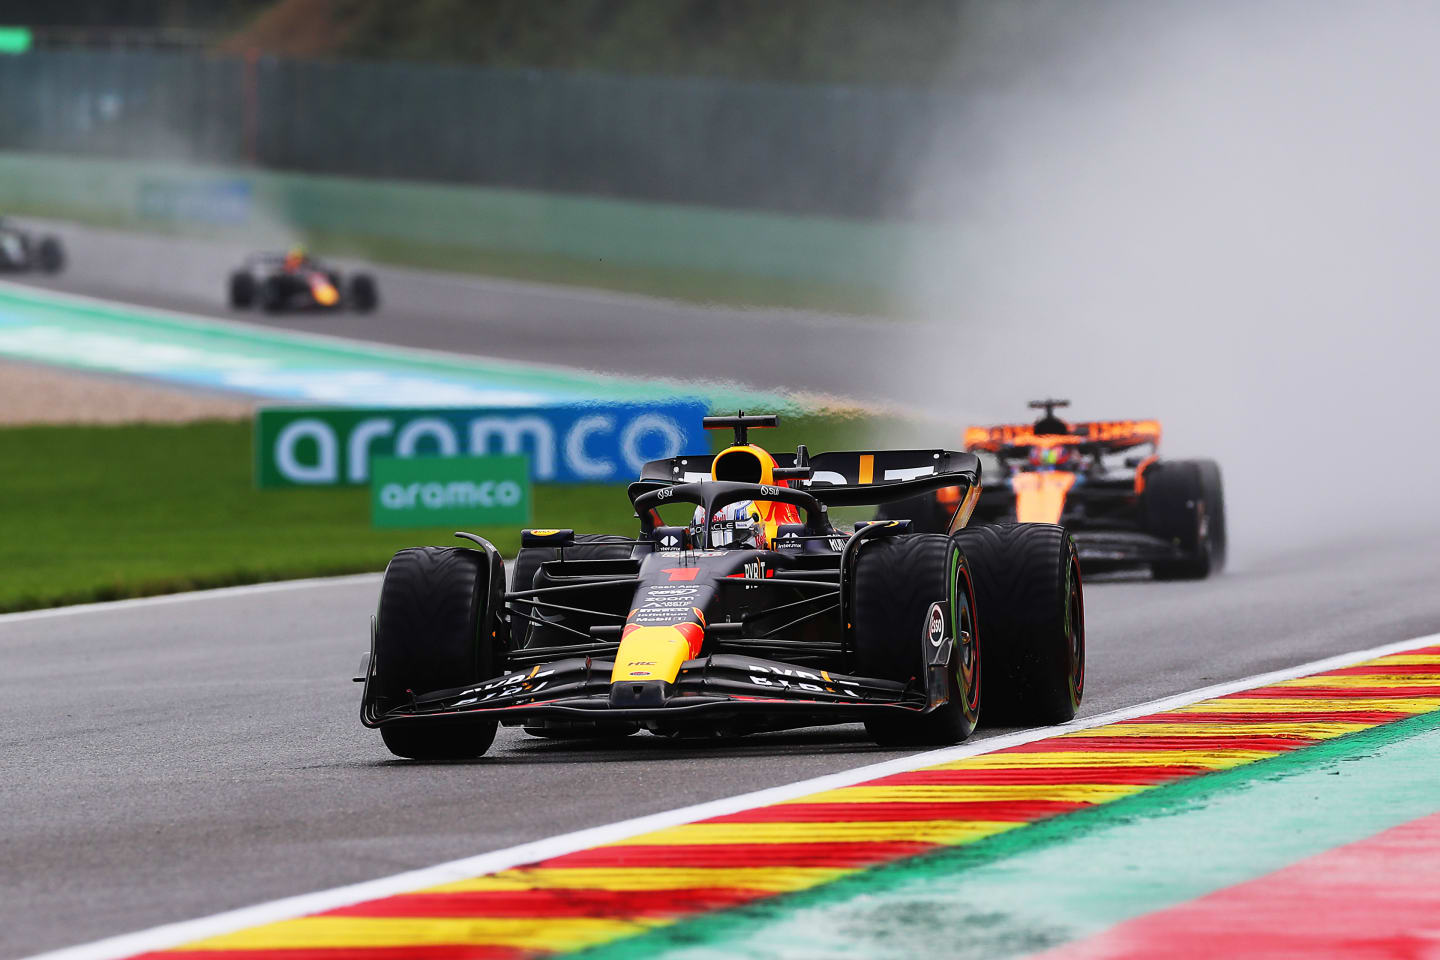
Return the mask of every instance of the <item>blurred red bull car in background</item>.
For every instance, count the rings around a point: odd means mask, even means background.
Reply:
[[[1069,422],[1055,415],[1055,409],[1069,406],[1069,401],[1049,399],[1029,403],[1044,413],[1033,423],[967,428],[963,446],[985,460],[984,484],[974,510],[973,523],[1036,522],[1062,524],[1073,534],[1083,569],[1098,570],[1148,566],[1157,579],[1200,579],[1219,572],[1225,564],[1227,537],[1221,469],[1213,459],[1165,460],[1157,456],[1162,426],[1155,420]],[[911,517],[918,529],[944,531],[954,513],[956,490],[940,490],[923,503],[908,501],[885,506],[880,516]]]
[[[303,309],[331,310],[347,308],[367,313],[379,306],[378,289],[373,276],[358,271],[345,278],[338,271],[297,249],[284,253],[259,253],[248,258],[240,269],[231,273],[227,299],[233,309],[247,309],[257,304],[266,312]]]

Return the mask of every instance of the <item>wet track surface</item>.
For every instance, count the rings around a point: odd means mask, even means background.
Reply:
[[[395,761],[358,721],[358,687],[348,681],[364,649],[379,578],[369,577],[302,589],[235,593],[81,611],[0,617],[0,771],[0,956],[14,956],[391,873],[582,828],[875,762],[897,755],[868,745],[858,725],[712,742],[672,742],[641,734],[616,746],[547,743],[504,729],[491,755],[477,762],[427,765]],[[1431,528],[1283,550],[1237,532],[1234,569],[1208,583],[1158,583],[1120,576],[1088,583],[1089,658],[1087,716],[1210,684],[1440,630],[1440,565]],[[377,270],[386,306],[375,315],[240,315],[248,321],[423,347],[645,375],[714,368],[758,387],[786,386],[865,397],[873,368],[884,363],[896,331],[888,323],[790,313],[698,308],[641,298],[400,270]],[[226,318],[224,277],[244,248],[62,227],[73,270],[38,286]],[[826,337],[825,363],[795,363],[816,336]]]
[[[296,312],[270,315],[258,310],[233,311],[224,302],[228,275],[252,249],[245,246],[125,233],[28,220],[62,237],[70,261],[65,273],[52,277],[21,273],[6,278],[44,288],[301,331],[622,374],[682,378],[698,369],[705,377],[731,379],[759,389],[789,388],[866,399],[883,399],[868,388],[893,352],[894,325],[889,322],[791,311],[699,306],[630,295],[395,268],[368,267],[377,278],[383,305],[373,314]],[[797,358],[818,358],[824,362],[797,362]]]
[[[712,742],[673,742],[641,734],[614,747],[544,742],[504,729],[491,755],[476,762],[427,765],[393,760],[358,720],[358,687],[348,681],[363,651],[378,581],[373,576],[298,590],[201,596],[176,602],[0,618],[0,724],[11,733],[0,746],[0,807],[7,813],[0,851],[0,955],[18,955],[394,872],[565,832],[895,757],[868,744],[858,725]],[[1155,583],[1142,578],[1094,580],[1087,590],[1090,671],[1086,716],[1200,686],[1440,630],[1440,599],[1433,591],[1440,565],[1428,537],[1418,534],[1363,546],[1347,545],[1249,559],[1219,579],[1200,583]]]

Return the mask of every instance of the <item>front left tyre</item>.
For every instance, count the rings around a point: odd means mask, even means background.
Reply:
[[[498,575],[503,590],[503,565],[480,551],[465,548],[419,547],[398,551],[388,565],[381,588],[368,693],[376,715],[434,691],[462,686],[498,675],[503,661],[501,624],[494,607],[493,579]],[[420,760],[455,760],[482,756],[494,741],[496,720],[463,716],[402,718],[381,724],[381,734],[387,748],[397,756]]]
[[[926,686],[931,664],[944,661],[944,690],[938,692],[941,703],[926,714],[877,716],[865,722],[868,733],[880,745],[902,747],[951,745],[965,740],[975,728],[980,713],[981,677],[980,638],[976,628],[974,593],[967,561],[959,546],[949,537],[935,533],[879,538],[863,544],[855,562],[851,611],[857,675]]]

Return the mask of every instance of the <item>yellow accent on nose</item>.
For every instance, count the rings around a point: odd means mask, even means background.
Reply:
[[[327,283],[317,284],[314,288],[314,294],[317,302],[325,306],[333,306],[339,301],[339,293],[333,285]]]
[[[682,623],[673,625],[652,626],[628,625],[624,631],[612,671],[611,682],[660,680],[671,683],[675,681],[683,663],[698,653],[704,629],[697,623]]]

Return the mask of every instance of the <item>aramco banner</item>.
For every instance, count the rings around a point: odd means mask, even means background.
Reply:
[[[525,526],[531,522],[530,478],[526,456],[465,457],[422,457],[412,458],[378,457],[371,459],[372,523],[376,528],[442,526],[462,527],[492,525]]]
[[[369,484],[371,458],[453,457],[495,454],[528,455],[532,481],[554,483],[615,483],[635,479],[645,461],[690,452],[709,452],[709,442],[700,425],[707,406],[699,401],[679,401],[662,404],[595,404],[526,408],[438,408],[270,407],[256,413],[256,479],[259,487],[354,486]]]

